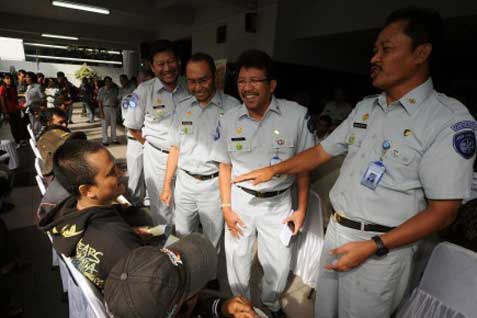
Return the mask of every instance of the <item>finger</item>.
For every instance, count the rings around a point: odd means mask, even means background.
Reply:
[[[332,255],[337,255],[342,254],[347,252],[346,248],[344,247],[346,246],[341,246],[339,247],[331,250],[328,252]]]
[[[237,218],[236,224],[237,224],[242,228],[246,228],[246,226],[244,222],[238,217]]]
[[[241,175],[237,177],[232,180],[232,183],[239,183],[245,181],[247,181],[253,179],[253,178],[250,173],[246,173],[246,174]]]

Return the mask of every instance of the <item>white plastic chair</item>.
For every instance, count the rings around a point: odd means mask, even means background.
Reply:
[[[36,144],[33,139],[29,139],[30,145],[35,155],[35,157],[39,158],[43,160],[43,159],[36,145]]]
[[[419,286],[414,289],[411,296],[398,312],[398,318],[467,318],[476,317],[477,309],[477,303],[476,299],[477,291],[477,253],[448,242],[444,242],[437,245],[432,253]]]
[[[47,231],[47,235],[52,245],[52,266],[59,266],[60,274],[60,276],[62,284],[63,291],[64,293],[68,292],[68,280],[69,276],[68,271],[64,262],[60,260],[60,259],[56,250],[54,249],[53,244],[53,239],[50,233],[48,232]]]
[[[35,178],[39,189],[42,196],[44,196],[46,192],[46,187],[44,182],[42,178],[38,175],[37,174]]]
[[[36,138],[33,131],[31,127],[31,126],[30,122],[27,126],[27,129],[31,138],[36,145]]]
[[[72,262],[71,258],[64,256],[66,255],[61,254],[62,261],[64,261],[74,283],[81,291],[85,299],[88,306],[82,306],[84,311],[81,313],[81,317],[86,317],[107,318],[109,317],[106,311],[105,307],[103,303],[103,297],[99,291],[92,284],[82,273],[78,271]],[[75,299],[70,306],[76,304],[81,303],[82,299]],[[88,314],[92,313],[93,315]]]
[[[40,158],[36,157],[35,160],[35,169],[37,173],[37,175],[41,177],[42,179],[44,178],[43,173],[41,169],[41,164],[42,160]]]
[[[304,283],[314,289],[316,286],[319,270],[319,263],[324,240],[323,229],[323,218],[321,209],[320,198],[317,193],[312,190],[309,190],[308,204],[305,222],[302,229],[301,233],[299,233],[296,239],[292,256],[292,261],[291,268],[292,272],[301,277]]]

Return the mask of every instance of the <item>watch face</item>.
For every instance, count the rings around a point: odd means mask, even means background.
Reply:
[[[380,257],[383,256],[384,256],[390,251],[385,247],[381,247],[383,248],[379,248],[376,252],[376,255]]]

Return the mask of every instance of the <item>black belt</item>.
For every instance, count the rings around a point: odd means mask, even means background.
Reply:
[[[150,145],[157,150],[164,153],[169,154],[169,150],[166,150],[158,147],[150,143],[148,144]]]
[[[136,140],[134,137],[128,136],[127,135],[127,139],[132,140]]]
[[[268,198],[276,196],[285,192],[289,189],[288,188],[281,190],[269,192],[261,192],[246,188],[240,186],[236,186],[245,192],[259,198]]]
[[[201,181],[209,180],[215,178],[219,176],[219,172],[213,173],[215,174],[208,175],[204,175],[194,174],[186,170],[182,169],[185,172],[189,175]]]
[[[394,229],[396,227],[390,227],[382,225],[376,224],[367,224],[351,220],[344,217],[334,211],[332,216],[333,216],[337,223],[346,227],[363,231],[376,232],[388,232]]]

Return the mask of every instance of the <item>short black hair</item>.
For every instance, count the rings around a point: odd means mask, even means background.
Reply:
[[[27,72],[26,75],[32,79],[33,83],[36,83],[37,79],[37,77],[35,73],[33,72]]]
[[[215,78],[216,72],[216,68],[214,60],[211,56],[205,53],[199,52],[194,54],[189,58],[188,63],[193,62],[206,62],[212,74],[213,78],[214,80]]]
[[[105,76],[104,79],[105,82],[108,78],[112,83],[112,78],[109,76]]]
[[[239,73],[242,68],[255,68],[263,70],[269,80],[276,79],[275,67],[272,58],[266,53],[260,50],[252,49],[243,52],[239,57],[237,63]]]
[[[35,74],[38,76],[36,77],[41,77],[45,78],[45,75],[43,73],[39,72]]]
[[[156,54],[164,52],[170,52],[174,55],[177,60],[179,59],[177,53],[174,43],[168,40],[163,39],[165,40],[158,40],[152,43],[151,44],[149,48],[149,60],[152,64],[153,63],[153,59]]]
[[[128,80],[128,76],[125,74],[121,74],[119,77],[120,79],[123,78],[127,80]]]
[[[442,45],[444,28],[443,25],[443,20],[438,12],[430,9],[418,7],[404,7],[393,12],[386,18],[386,26],[392,23],[402,21],[406,23],[404,33],[411,38],[413,47],[413,49],[423,44],[428,43],[432,45],[432,51],[431,56],[436,57],[438,54]]]
[[[19,73],[26,75],[26,71],[24,69],[21,69],[16,73],[21,74]]]
[[[8,73],[6,73],[5,75],[4,73],[3,79],[10,78],[8,79],[13,79],[12,75]]]
[[[57,107],[53,108],[48,110],[49,116],[48,116],[50,120],[52,119],[53,115],[55,115],[62,118],[67,118],[67,114],[61,109]]]
[[[57,77],[65,77],[65,76],[64,72],[60,71],[58,72],[57,73]]]
[[[97,173],[96,169],[90,166],[85,156],[107,149],[102,145],[91,141],[74,139],[66,142],[57,149],[53,157],[53,172],[55,177],[62,186],[71,194],[80,197],[79,187],[82,185],[91,185],[95,184],[95,176]]]

